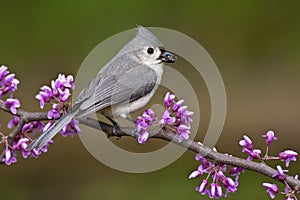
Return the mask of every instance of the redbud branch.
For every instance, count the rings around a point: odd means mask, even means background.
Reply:
[[[211,148],[189,139],[184,140],[180,143],[178,142],[179,136],[169,131],[163,129],[158,132],[154,132],[150,133],[152,139],[153,138],[160,139],[172,142],[200,154],[205,157],[210,159],[215,162],[221,164],[225,164],[246,169],[265,175],[280,182],[289,184],[288,185],[296,191],[300,191],[300,180],[296,179],[293,177],[287,175],[285,180],[281,180],[272,176],[278,172],[264,163],[260,163],[251,161],[233,156],[228,155],[213,151]],[[132,136],[133,128],[125,128],[114,130],[113,126],[103,122],[90,118],[81,118],[78,119],[80,123],[95,129],[103,131],[109,137],[113,137]],[[47,116],[47,112],[29,112],[18,108],[16,115],[20,117],[20,121],[16,128],[8,135],[8,141],[10,145],[11,145],[16,136],[21,132],[24,124],[30,122],[35,121],[48,120]],[[3,101],[0,101],[0,109],[5,111],[11,113],[9,108],[5,104]],[[0,164],[3,157],[3,151],[0,157]]]
[[[10,144],[11,146],[13,142],[16,137],[22,130],[22,128],[24,125],[26,123],[34,121],[47,120],[47,112],[28,112],[24,110],[20,109],[17,109],[17,111],[16,115],[19,116],[20,120],[18,124],[14,130],[9,134],[7,138],[9,146]],[[4,102],[0,100],[0,109],[2,109],[4,111],[12,114],[10,110],[5,104]],[[0,156],[0,164],[3,164],[2,160],[4,155],[4,151],[3,151]]]
[[[274,169],[264,163],[260,163],[251,161],[233,156],[228,155],[213,151],[211,148],[189,139],[184,140],[180,144],[178,141],[179,136],[171,132],[165,130],[161,130],[156,133],[150,133],[150,135],[154,135],[151,138],[161,139],[175,143],[197,153],[199,153],[203,156],[210,159],[215,162],[221,164],[225,164],[237,167],[239,167],[259,173],[267,176],[280,182],[285,183],[285,182],[292,188],[296,191],[300,191],[300,180],[296,179],[293,177],[287,175],[285,180],[281,180],[276,177],[273,177],[274,174],[277,174],[277,170]],[[122,128],[122,130],[116,130],[114,134],[113,130],[113,126],[97,120],[89,118],[82,118],[78,119],[80,123],[96,129],[104,131],[109,137],[113,137],[130,136],[134,128]]]

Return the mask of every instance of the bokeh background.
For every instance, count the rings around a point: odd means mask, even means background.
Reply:
[[[272,147],[271,154],[286,149],[299,150],[300,112],[300,67],[300,25],[300,1],[181,1],[177,0],[167,1],[54,1],[0,1],[0,63],[8,66],[21,82],[16,96],[20,98],[23,109],[35,111],[39,110],[38,101],[34,98],[43,84],[47,84],[60,73],[76,75],[77,70],[84,59],[91,50],[102,41],[111,36],[125,30],[134,28],[138,25],[170,28],[189,35],[204,46],[216,63],[223,77],[227,93],[228,109],[225,127],[217,146],[219,151],[242,156],[238,142],[244,133],[250,135],[258,146],[264,147],[264,141],[260,136],[268,130],[273,129],[279,138]],[[193,190],[201,180],[187,180],[189,173],[197,168],[198,164],[194,159],[194,153],[188,151],[179,159],[166,168],[146,174],[129,174],[110,169],[92,157],[81,143],[78,137],[58,138],[54,146],[38,159],[19,159],[17,163],[11,166],[1,166],[0,174],[1,180],[1,197],[8,199],[129,199],[207,199]],[[262,181],[269,181],[266,177],[247,171],[241,178],[237,194],[229,195],[226,199],[269,199],[261,185]],[[199,136],[206,130],[210,114],[210,103],[205,84],[200,82],[198,95],[203,96],[201,103],[201,120]],[[5,124],[10,116],[6,114],[1,114],[1,131],[6,132]],[[299,161],[291,165],[290,174],[299,173]],[[149,144],[155,144],[154,140]]]

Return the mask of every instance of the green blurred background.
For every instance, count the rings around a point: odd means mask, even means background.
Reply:
[[[42,85],[57,77],[58,73],[75,74],[81,63],[90,51],[103,40],[122,31],[133,28],[138,25],[170,28],[189,35],[205,47],[216,63],[223,77],[227,93],[228,109],[225,127],[217,146],[219,151],[228,152],[234,155],[242,156],[238,142],[244,133],[250,135],[259,147],[265,145],[261,135],[272,127],[279,138],[272,147],[271,154],[287,148],[299,151],[300,109],[300,94],[299,90],[300,80],[300,36],[300,23],[299,1],[216,1],[128,1],[54,1],[0,1],[0,63],[8,66],[21,82],[16,96],[20,98],[24,109],[35,111],[39,110],[38,102],[34,97]],[[110,169],[92,157],[81,143],[78,137],[65,139],[57,138],[55,145],[51,147],[49,152],[36,159],[21,160],[9,167],[1,166],[1,196],[8,199],[140,199],[207,199],[193,190],[201,180],[187,180],[189,173],[199,165],[194,159],[194,153],[188,151],[179,159],[166,168],[146,174],[129,174]],[[227,199],[269,199],[261,185],[267,178],[247,171],[241,178],[237,194],[229,195]],[[201,132],[206,130],[210,114],[208,96],[204,83],[202,87],[203,96],[200,128]],[[5,124],[9,116],[1,113],[2,131],[6,131]],[[292,163],[291,174],[299,173],[299,162]]]

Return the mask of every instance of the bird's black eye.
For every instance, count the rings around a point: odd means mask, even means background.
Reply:
[[[149,54],[153,54],[154,53],[154,49],[150,47],[147,49],[147,53]]]

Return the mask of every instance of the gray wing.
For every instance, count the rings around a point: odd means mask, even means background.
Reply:
[[[134,68],[140,65],[139,63],[138,63],[126,54],[119,56],[117,55],[110,60],[105,66],[103,66],[96,76],[90,81],[86,87],[82,89],[76,100],[75,104],[79,104],[83,102],[87,99],[94,95],[96,88],[103,84],[103,79],[107,78],[111,76],[118,76],[124,72],[128,71],[132,68]]]
[[[80,111],[78,115],[83,115],[92,113],[114,105],[127,102],[131,102],[144,96],[153,90],[156,84],[157,78],[156,74],[151,68],[144,65],[141,65],[136,62],[131,62],[132,66],[127,66],[128,62],[121,67],[117,67],[120,70],[116,70],[116,67],[107,68],[112,71],[107,71],[103,72],[104,76],[99,80],[97,85],[92,89],[94,90],[89,89],[91,94],[83,101],[77,103],[81,103],[80,107]],[[118,62],[118,66],[123,63],[122,62]]]

